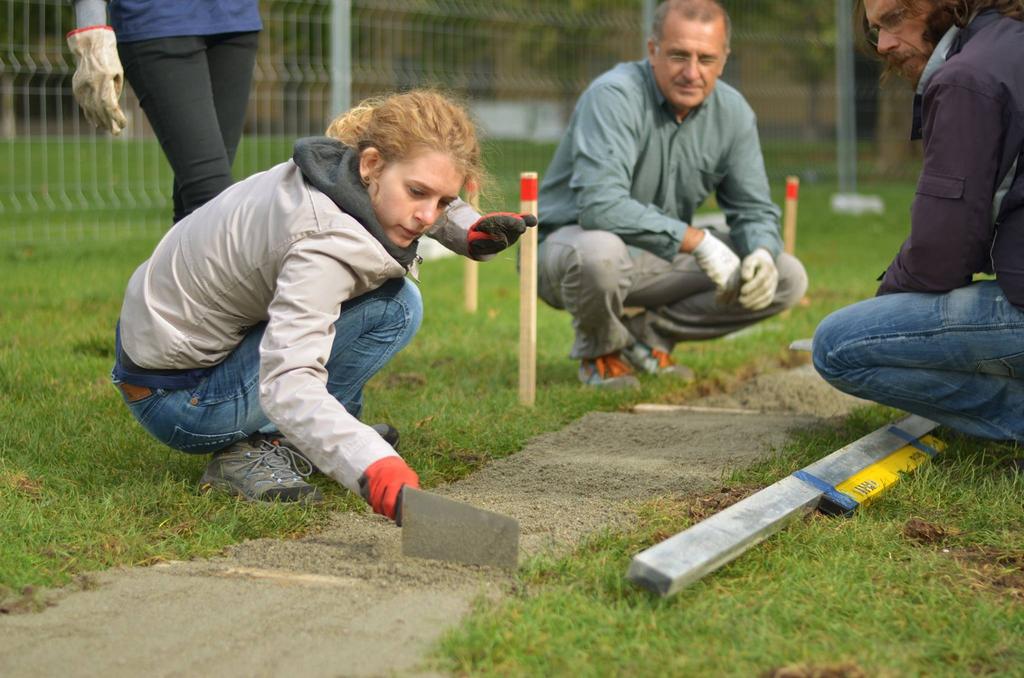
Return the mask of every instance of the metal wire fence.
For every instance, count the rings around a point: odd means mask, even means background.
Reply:
[[[294,138],[321,133],[334,114],[332,103],[415,86],[438,86],[462,97],[471,107],[483,131],[489,169],[496,180],[489,202],[508,205],[519,170],[544,171],[579,93],[592,79],[619,61],[644,58],[645,14],[653,3],[642,0],[505,0],[500,3],[465,0],[344,0],[348,20],[337,22],[338,0],[264,0],[260,5],[264,23],[245,131],[233,172],[238,179],[288,158]],[[0,0],[0,242],[73,239],[160,233],[170,225],[172,173],[131,90],[121,100],[130,123],[120,138],[94,131],[82,117],[70,93],[74,65],[63,36],[74,25],[71,5],[65,0]],[[807,181],[835,181],[836,145],[835,9],[832,3],[810,0],[770,3],[759,0],[725,1],[734,21],[732,52],[723,78],[744,92],[757,113],[769,172],[773,179],[797,173]],[[862,177],[913,175],[913,160],[902,141],[907,93],[899,89],[887,92],[877,89],[877,68],[867,59],[858,59],[857,94]],[[338,97],[337,37],[341,34],[350,46],[344,77],[351,87]]]

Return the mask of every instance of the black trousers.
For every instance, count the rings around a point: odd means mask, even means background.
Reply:
[[[126,78],[135,92],[174,173],[173,195],[175,223],[232,184],[231,168],[241,135],[250,93],[259,32],[248,32],[205,36],[172,37],[119,44],[118,48]]]

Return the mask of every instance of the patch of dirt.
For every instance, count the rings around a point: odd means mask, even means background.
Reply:
[[[904,526],[903,531],[903,535],[907,538],[920,543],[927,544],[932,544],[944,542],[947,538],[961,534],[960,530],[952,527],[946,527],[928,522],[920,518],[912,517]]]
[[[1008,596],[1018,601],[1024,602],[1024,552],[975,545],[973,546],[940,548],[939,552],[954,559],[965,572],[973,588],[980,591],[986,591]],[[961,535],[960,529],[930,523],[922,519],[914,517],[907,521],[902,534],[908,539],[921,545],[940,546],[951,538]]]
[[[22,614],[41,611],[55,602],[47,597],[46,593],[33,586],[24,586],[18,594],[8,593],[0,597],[0,614]]]
[[[0,615],[0,676],[103,674],[109,678],[143,675],[429,675],[422,658],[444,631],[458,623],[478,596],[503,596],[513,580],[505,572],[402,557],[399,529],[379,516],[339,512],[324,531],[293,541],[258,539],[230,548],[221,558],[109,571],[96,576],[97,588],[68,595],[38,615]],[[520,522],[522,556],[566,553],[595,530],[632,524],[637,504],[661,496],[698,497],[691,506],[696,513],[715,511],[740,497],[721,489],[724,474],[769,455],[786,441],[791,431],[846,412],[861,402],[836,393],[813,374],[801,369],[759,376],[728,396],[717,396],[693,403],[703,407],[740,407],[764,412],[756,417],[703,410],[645,413],[593,412],[560,431],[535,437],[519,453],[493,463],[460,482],[435,489],[438,493],[516,518]]]
[[[701,521],[750,496],[763,488],[758,486],[741,487],[723,487],[714,492],[690,498],[686,511],[690,518],[695,522]]]
[[[19,472],[9,472],[4,474],[0,475],[0,484],[16,493],[24,495],[32,499],[37,499],[41,496],[43,488],[40,480],[34,479],[23,473]]]
[[[0,615],[14,615],[40,612],[57,604],[60,599],[73,592],[91,590],[97,586],[95,575],[89,574],[80,574],[71,583],[61,589],[48,589],[29,585],[24,587],[16,593],[5,587],[0,587]]]
[[[867,678],[868,674],[856,664],[851,662],[832,665],[814,665],[798,664],[772,669],[761,674],[761,678]]]
[[[982,546],[973,546],[956,549],[943,549],[943,552],[953,557],[969,576],[973,588],[1003,596],[1007,596],[1020,603],[1024,603],[1024,552],[999,549]]]

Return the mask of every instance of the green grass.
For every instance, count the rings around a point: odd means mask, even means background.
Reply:
[[[464,627],[446,639],[439,662],[460,673],[536,674],[751,675],[783,664],[856,662],[871,675],[1021,674],[1024,621],[1019,583],[1024,522],[1021,480],[1003,471],[1002,461],[1020,452],[1009,446],[972,441],[944,432],[950,451],[851,521],[816,519],[794,526],[668,602],[631,588],[622,578],[631,554],[689,524],[685,502],[668,496],[638,507],[643,525],[635,533],[598,535],[564,560],[532,560],[521,574],[516,594],[502,602],[481,604]],[[362,502],[323,478],[326,504],[310,508],[254,506],[194,491],[205,460],[173,452],[154,442],[134,423],[109,382],[113,329],[127,277],[152,249],[156,235],[129,238],[12,246],[0,254],[0,535],[0,586],[59,585],[82,573],[115,566],[208,555],[248,537],[297,535],[317,528],[333,510],[363,510]],[[418,338],[367,386],[367,421],[390,421],[403,432],[403,452],[428,486],[462,477],[490,460],[513,453],[535,434],[557,429],[593,409],[615,410],[640,401],[677,401],[788,359],[788,341],[808,336],[829,311],[874,293],[875,280],[904,236],[912,191],[906,186],[861,188],[884,197],[889,209],[884,217],[839,217],[829,213],[829,188],[810,185],[801,193],[798,253],[810,272],[809,304],[732,340],[693,343],[676,348],[676,358],[696,368],[701,386],[684,389],[649,380],[638,393],[594,393],[576,385],[568,316],[541,305],[538,318],[538,403],[532,410],[517,405],[517,286],[512,253],[481,268],[480,312],[468,316],[462,309],[462,261],[427,262],[421,274],[427,316]],[[735,485],[764,484],[879,426],[893,412],[871,407],[839,429],[810,431],[778,457],[732,478]],[[920,545],[901,536],[902,527],[912,514],[956,532],[943,544]],[[506,158],[492,173],[505,181],[495,202],[512,200],[516,158]]]
[[[78,573],[118,565],[211,554],[229,544],[254,536],[296,534],[315,528],[332,509],[361,507],[361,502],[328,481],[322,481],[328,499],[324,507],[304,509],[252,507],[221,497],[200,496],[193,491],[205,460],[169,450],[151,439],[132,420],[109,381],[113,330],[127,277],[153,248],[152,236],[86,243],[22,245],[0,252],[0,421],[0,555],[0,586],[59,585]],[[403,451],[428,485],[459,478],[491,459],[514,453],[530,436],[559,428],[590,410],[621,408],[642,400],[682,400],[696,392],[651,381],[638,393],[594,393],[576,385],[576,364],[567,358],[572,334],[568,316],[540,304],[538,319],[538,400],[532,411],[517,405],[518,290],[513,254],[508,253],[481,268],[480,312],[470,316],[462,310],[462,262],[458,258],[426,263],[421,274],[427,316],[417,340],[367,386],[367,421],[389,420],[403,432]],[[827,214],[828,192],[808,190],[803,195],[799,249],[811,272],[810,307],[760,325],[758,331],[730,341],[700,342],[678,348],[677,357],[695,367],[705,388],[730,381],[738,374],[786,360],[789,340],[810,336],[818,320],[831,309],[872,293],[876,275],[903,233],[897,216],[887,218],[893,225]],[[891,191],[894,216],[905,212],[906,191]]]
[[[439,665],[460,675],[588,675],[741,676],[767,675],[779,667],[802,665],[820,670],[858,667],[867,675],[1024,675],[1024,477],[1009,470],[1008,460],[1021,454],[1014,446],[979,442],[941,431],[949,447],[942,457],[896,485],[884,498],[848,520],[816,516],[792,526],[666,601],[630,585],[623,577],[633,554],[691,525],[690,503],[680,498],[656,498],[637,507],[642,523],[634,532],[596,535],[570,556],[556,560],[534,559],[523,570],[515,594],[497,603],[479,603],[469,620],[443,640]],[[732,476],[730,486],[766,485],[883,424],[898,413],[869,407],[838,428],[806,431],[776,458]],[[904,526],[914,517],[943,528],[946,538],[921,543],[904,535]],[[786,675],[854,675],[805,672]]]

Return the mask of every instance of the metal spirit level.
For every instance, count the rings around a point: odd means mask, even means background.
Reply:
[[[899,479],[901,473],[909,472],[926,462],[945,447],[939,440],[925,435],[939,425],[935,422],[916,415],[911,415],[893,424],[879,429],[678,534],[634,556],[627,574],[628,579],[663,596],[669,596],[739,556],[744,551],[785,527],[787,523],[816,508],[831,514],[850,515],[861,505],[874,499]]]

